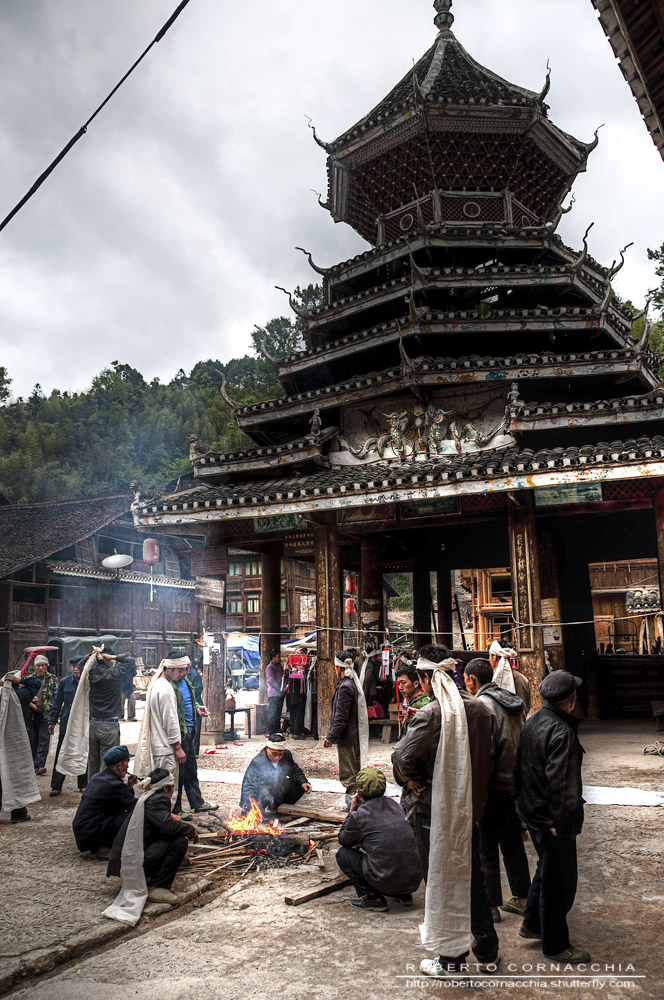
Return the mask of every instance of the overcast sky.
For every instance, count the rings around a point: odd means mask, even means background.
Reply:
[[[0,235],[0,364],[8,367],[15,394],[27,394],[37,381],[45,388],[83,389],[100,370],[116,359],[164,380],[208,357],[226,360],[246,352],[252,327],[288,310],[276,284],[291,288],[315,278],[296,246],[306,246],[319,264],[330,265],[367,248],[347,226],[335,225],[310,190],[326,191],[325,153],[313,142],[304,115],[312,116],[321,137],[332,140],[372,108],[431,45],[435,37],[431,0],[192,0],[173,27],[130,78],[34,198]],[[587,223],[594,221],[589,250],[601,263],[610,264],[625,243],[636,242],[615,284],[619,293],[639,303],[656,280],[645,250],[663,242],[664,167],[588,0],[455,0],[455,35],[477,60],[517,84],[540,91],[549,58],[553,68],[549,115],[561,128],[588,142],[602,122],[601,142],[575,186],[576,205],[559,230],[565,242],[578,249]],[[0,218],[6,214],[121,77],[177,6],[177,0],[3,0],[0,8]]]

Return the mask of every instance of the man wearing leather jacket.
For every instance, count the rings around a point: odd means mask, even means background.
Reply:
[[[538,855],[538,866],[528,895],[521,936],[541,940],[544,956],[573,964],[585,963],[591,960],[587,952],[570,944],[566,917],[574,902],[578,879],[576,841],[584,823],[581,773],[583,750],[577,736],[578,720],[571,715],[576,702],[576,691],[582,680],[565,671],[557,670],[547,675],[538,688],[546,704],[527,720],[522,731],[514,774],[518,813],[527,825]]]

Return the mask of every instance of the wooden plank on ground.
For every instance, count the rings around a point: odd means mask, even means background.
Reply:
[[[284,900],[286,904],[294,906],[326,895],[348,886],[352,884],[350,879],[345,876],[341,876],[333,880],[323,883],[310,890],[291,896],[285,896]]]
[[[327,812],[305,807],[292,805],[282,805],[277,809],[280,814],[296,817],[305,817],[325,822],[342,823],[346,818],[346,813]]]

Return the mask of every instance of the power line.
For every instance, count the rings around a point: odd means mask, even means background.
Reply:
[[[70,140],[38,178],[26,194],[16,205],[0,224],[1,232],[36,192],[57,166],[86,132],[88,127],[149,52],[155,44],[161,40],[180,14],[188,4],[190,0],[182,0],[178,7],[139,57],[79,130]]]

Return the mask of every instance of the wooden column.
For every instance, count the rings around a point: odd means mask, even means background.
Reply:
[[[204,702],[210,714],[202,720],[201,743],[211,745],[222,743],[225,729],[225,669],[226,649],[223,637],[226,627],[225,609],[208,603],[202,603],[202,624],[209,630],[214,632],[215,641],[220,642],[220,652],[211,651],[209,662],[203,667]],[[224,525],[215,525],[208,528],[206,535],[206,547],[214,548],[225,544],[226,536]],[[223,574],[215,575],[209,572],[210,578],[224,580]]]
[[[260,650],[261,658],[258,705],[267,705],[267,687],[265,671],[273,649],[279,649],[281,634],[281,566],[282,544],[276,541],[265,548],[262,558],[261,624]]]
[[[533,498],[528,494],[509,494],[508,523],[510,550],[513,611],[514,619],[518,624],[516,630],[516,648],[519,655],[519,667],[531,684],[533,710],[541,706],[541,702],[538,687],[544,676],[544,650],[542,629],[534,623],[541,623],[541,612],[538,549],[535,525]]]
[[[447,646],[451,650],[453,646],[452,615],[452,587],[451,572],[448,566],[444,565],[437,568],[436,576],[437,601],[438,605],[437,614],[437,643]]]
[[[542,621],[562,621],[560,598],[560,591],[553,536],[550,530],[537,531],[538,541],[539,569],[542,612]],[[565,669],[565,653],[563,645],[547,645],[547,634],[545,630],[544,635],[544,647],[549,656],[550,665],[554,669]],[[562,635],[562,627],[558,634]],[[547,610],[545,611],[545,600]]]
[[[361,541],[361,564],[359,585],[360,595],[360,630],[362,634],[362,639],[370,641],[375,645],[379,645],[383,640],[385,626],[383,614],[383,579],[378,550],[371,542]]]
[[[555,548],[557,556],[560,586],[560,602],[563,621],[582,623],[565,625],[563,631],[566,668],[572,673],[583,678],[585,682],[579,690],[578,698],[581,705],[587,705],[588,718],[599,718],[599,678],[596,671],[597,647],[594,623],[594,610],[588,565],[591,552],[596,542],[596,533],[588,519],[561,518],[556,529]]]
[[[317,646],[318,729],[322,740],[328,732],[332,699],[336,686],[336,676],[334,668],[334,655],[342,646],[342,606],[338,535],[335,514],[322,515],[324,521],[314,526],[314,552],[316,579],[316,598],[318,635]]]
[[[417,556],[413,569],[413,641],[416,649],[431,642],[432,632],[432,600],[430,582],[430,570],[428,565],[421,556]]]

